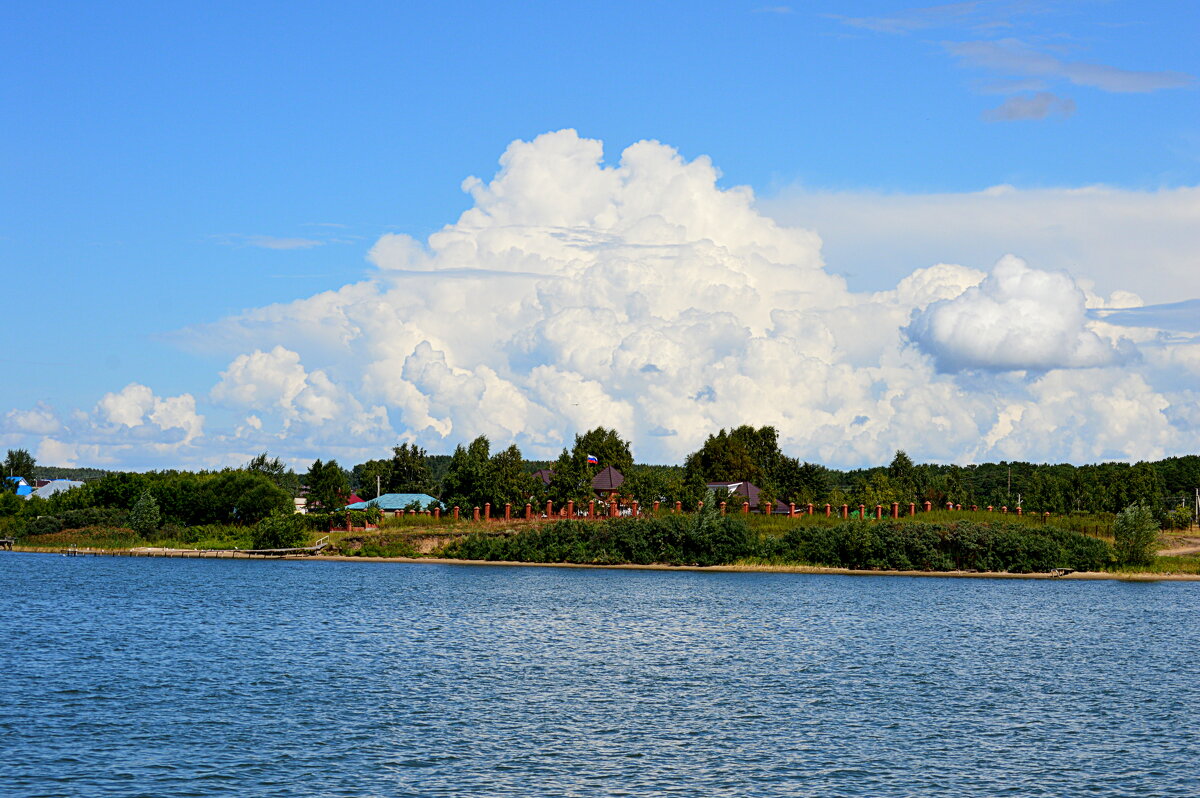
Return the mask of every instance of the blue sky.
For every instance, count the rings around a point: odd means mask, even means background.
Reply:
[[[0,413],[10,412],[0,443],[43,449],[45,457],[136,466],[215,464],[268,444],[298,462],[322,455],[320,435],[301,436],[286,418],[271,438],[234,441],[246,407],[211,393],[236,356],[280,346],[300,354],[308,376],[319,369],[364,408],[383,407],[389,421],[377,439],[343,449],[349,460],[409,435],[438,452],[482,432],[545,448],[534,431],[445,416],[422,433],[394,403],[396,395],[359,386],[355,372],[380,358],[359,352],[308,354],[277,330],[231,344],[221,320],[375,279],[381,268],[366,258],[384,235],[406,234],[421,242],[477,204],[461,187],[469,175],[490,182],[508,144],[566,128],[605,144],[605,165],[616,166],[625,147],[647,138],[670,146],[687,162],[707,156],[720,172],[715,189],[750,186],[763,216],[822,235],[825,272],[844,277],[851,292],[886,292],[915,270],[947,262],[985,274],[1010,251],[1040,270],[1068,270],[1085,292],[1129,291],[1151,304],[1200,298],[1194,227],[1200,170],[1200,69],[1195,49],[1200,7],[1178,2],[980,2],[930,7],[886,2],[485,4],[283,3],[10,3],[0,26],[0,64],[6,76],[0,137],[0,261],[4,266],[6,347]],[[155,397],[192,396],[205,423],[180,445],[177,428],[115,422],[96,403],[133,383],[150,387]],[[531,397],[512,354],[458,355],[457,368],[489,367]],[[1156,447],[1029,451],[1029,457],[1152,456],[1166,450]],[[799,454],[853,460],[806,436],[798,419],[793,439]],[[671,459],[700,433],[678,432],[678,446],[642,445],[651,459]],[[960,459],[1019,451],[929,448],[930,458]],[[1049,232],[1011,221],[1062,213],[1061,226]],[[999,389],[974,386],[978,365],[954,390],[997,398]],[[979,429],[995,430],[1008,400],[980,412]],[[1185,418],[1192,398],[1152,385]],[[900,440],[883,424],[871,437],[881,451]],[[141,426],[168,437],[139,449]],[[977,361],[930,350],[929,363]],[[562,435],[585,422],[552,415]],[[1071,353],[1052,363],[1085,368]],[[1101,186],[1104,196],[1068,194]]]

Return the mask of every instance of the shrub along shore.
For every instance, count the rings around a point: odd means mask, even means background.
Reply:
[[[1200,573],[1199,556],[1154,557],[1154,535],[1142,540],[1150,548],[1133,554],[1120,538],[1088,534],[1048,522],[978,513],[935,513],[907,518],[874,520],[722,515],[714,510],[688,514],[663,513],[613,519],[518,522],[510,525],[427,520],[417,516],[384,520],[381,529],[331,534],[329,555],[378,558],[434,558],[446,560],[608,566],[626,565],[680,567],[734,566],[765,569],[808,567],[863,571],[1032,574],[1059,571],[1134,573]],[[61,549],[71,545],[110,549],[132,549],[152,545],[173,548],[176,541],[147,541],[131,530],[95,527],[24,539],[22,548]],[[214,530],[186,548],[245,549],[264,537],[263,533],[231,539],[230,530]],[[1133,515],[1122,514],[1108,528],[1118,532]],[[312,532],[299,545],[311,543]]]

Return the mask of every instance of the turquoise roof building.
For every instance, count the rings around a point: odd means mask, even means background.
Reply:
[[[403,510],[409,507],[414,501],[418,503],[421,509],[425,509],[431,501],[440,504],[436,498],[422,493],[389,493],[370,500],[347,505],[345,509],[354,510],[363,510],[373,506],[378,507],[382,510],[389,511]]]

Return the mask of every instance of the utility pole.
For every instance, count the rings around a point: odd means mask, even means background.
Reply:
[[[377,474],[376,476],[377,488],[377,492],[376,499],[381,495],[381,475]]]

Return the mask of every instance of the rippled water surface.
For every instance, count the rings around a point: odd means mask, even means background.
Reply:
[[[18,796],[204,796],[679,795],[688,796],[1113,795],[1200,795],[1200,688],[1200,584],[893,578],[351,563],[125,559],[0,554],[0,652],[4,682],[0,711],[0,794]]]

